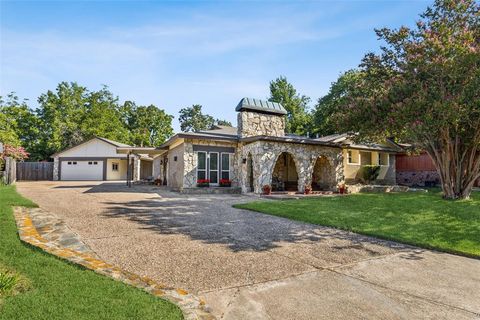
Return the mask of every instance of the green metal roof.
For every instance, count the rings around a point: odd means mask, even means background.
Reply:
[[[266,101],[250,98],[244,98],[240,100],[240,101],[235,110],[238,111],[248,110],[266,113],[282,115],[286,115],[288,113],[283,106],[279,103],[274,102]]]

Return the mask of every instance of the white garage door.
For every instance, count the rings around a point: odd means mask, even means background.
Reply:
[[[103,161],[79,161],[73,160],[71,161],[62,161],[61,168],[61,180],[103,180]]]

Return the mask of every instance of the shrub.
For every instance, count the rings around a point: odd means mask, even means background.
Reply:
[[[368,184],[377,179],[380,172],[380,166],[376,165],[367,165],[363,167],[362,172],[362,182]]]

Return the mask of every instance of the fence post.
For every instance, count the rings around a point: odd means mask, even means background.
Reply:
[[[11,184],[15,182],[16,180],[16,162],[13,158],[9,157],[5,157],[5,162],[4,181],[5,184]]]

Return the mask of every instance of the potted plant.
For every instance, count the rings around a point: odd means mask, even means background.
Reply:
[[[263,194],[266,195],[270,195],[271,193],[271,186],[267,184],[268,185],[264,185],[262,188]]]
[[[231,180],[227,179],[220,179],[219,184],[220,187],[231,187]]]
[[[208,179],[198,179],[197,182],[197,187],[209,187],[210,180]]]
[[[339,184],[338,186],[338,190],[340,194],[345,194],[346,192],[346,188],[345,184]]]
[[[304,190],[304,194],[308,195],[309,194],[311,193],[312,189],[312,188],[310,184],[306,184],[308,185],[305,185]]]

